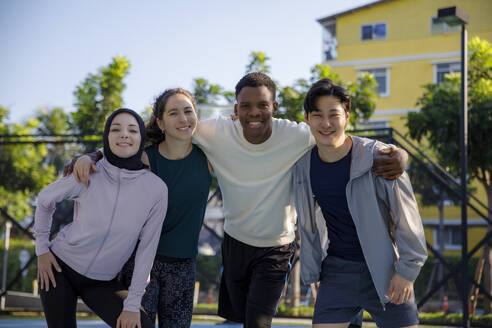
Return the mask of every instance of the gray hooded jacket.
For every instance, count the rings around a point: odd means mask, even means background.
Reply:
[[[384,144],[370,139],[351,136],[353,142],[350,178],[346,188],[346,194],[349,210],[353,219],[367,266],[370,272],[381,303],[390,302],[387,292],[394,271],[409,281],[415,281],[427,256],[425,237],[421,219],[408,175],[405,173],[394,181],[389,181],[374,175],[371,171],[374,158],[383,156],[377,153],[377,149],[384,148]],[[327,227],[320,208],[314,201],[310,180],[310,166],[311,150],[294,165],[293,188],[301,239],[300,255],[302,280],[306,285],[320,281],[321,264],[326,256],[329,244]]]

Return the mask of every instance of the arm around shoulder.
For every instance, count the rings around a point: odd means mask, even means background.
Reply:
[[[392,180],[396,179],[402,175],[405,170],[408,163],[408,155],[406,151],[391,144],[385,144],[379,141],[375,143],[374,163],[372,169],[375,175],[380,176],[388,180]]]
[[[215,136],[217,131],[217,127],[221,118],[214,118],[212,119],[202,120],[198,122],[196,130],[192,138],[192,142],[198,145],[202,146],[208,144]],[[230,123],[233,123],[232,119]]]

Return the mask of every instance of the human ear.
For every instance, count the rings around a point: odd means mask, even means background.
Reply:
[[[160,130],[164,133],[165,127],[164,129],[164,124],[163,120],[156,118],[156,122]]]
[[[278,102],[274,101],[273,104],[273,113],[272,113],[273,115],[277,114],[278,110],[278,106],[279,106]]]

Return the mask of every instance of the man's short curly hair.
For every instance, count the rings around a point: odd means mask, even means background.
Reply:
[[[256,87],[265,86],[272,94],[272,101],[275,101],[276,97],[276,86],[272,79],[267,75],[263,73],[259,72],[254,72],[244,75],[237,84],[235,88],[235,95],[236,100],[242,88],[247,87]]]

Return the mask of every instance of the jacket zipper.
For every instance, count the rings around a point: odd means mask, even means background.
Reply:
[[[365,174],[367,172],[363,172],[359,174],[350,178],[346,186],[346,190],[345,190],[347,201],[348,203],[349,196],[348,198],[347,192],[349,185],[352,184],[353,180]],[[382,306],[384,312],[386,309],[385,304],[382,300],[379,294],[379,291],[377,290],[375,286],[374,286],[378,295],[378,297]],[[357,228],[358,222],[357,224],[355,219],[354,221],[354,217],[350,211],[350,206],[348,206],[349,212],[353,219],[354,223],[355,227],[356,225],[356,230],[357,232]],[[372,278],[372,273],[366,260],[367,267]],[[362,246],[361,244],[361,248],[364,253],[364,251],[362,248]]]
[[[312,194],[313,206],[312,210],[310,204],[308,204],[309,212],[311,219],[312,228],[312,232],[313,234],[316,233],[316,220],[315,215],[316,199],[314,194]],[[311,210],[315,211],[314,212],[313,214]]]
[[[112,212],[111,218],[109,224],[108,229],[99,248],[96,253],[86,270],[85,274],[83,275],[87,274],[94,263],[99,254],[103,247],[106,240],[107,239],[110,232],[116,209],[118,202],[119,195],[120,189],[120,180],[121,170],[118,170],[118,179],[116,196],[114,206]]]

